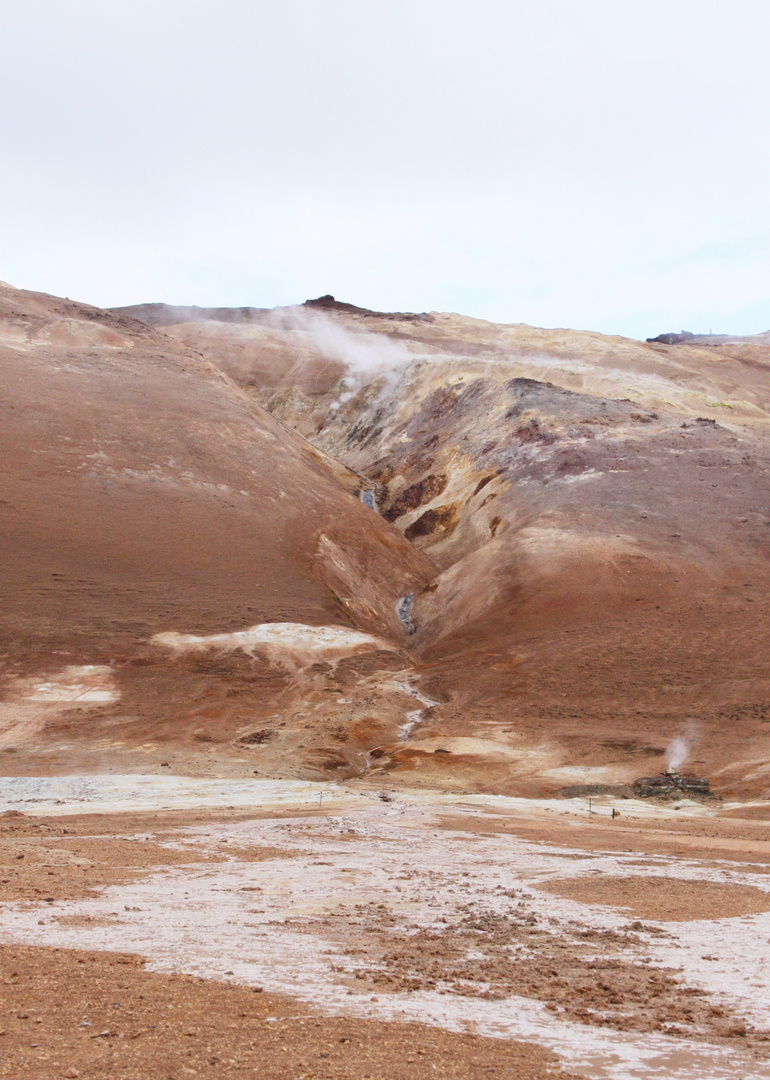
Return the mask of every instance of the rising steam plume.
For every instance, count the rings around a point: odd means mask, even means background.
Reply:
[[[683,733],[673,738],[666,750],[667,770],[678,772],[689,758],[697,739],[697,726],[691,720]]]
[[[268,325],[282,332],[291,344],[292,339],[304,350],[309,349],[320,354],[323,358],[343,364],[348,371],[340,384],[340,393],[330,407],[335,412],[350,399],[368,382],[380,381],[380,395],[393,387],[397,379],[415,357],[403,343],[395,341],[383,334],[372,333],[362,329],[352,330],[324,314],[301,307],[277,310],[269,316]]]

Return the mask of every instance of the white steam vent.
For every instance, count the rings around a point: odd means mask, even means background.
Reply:
[[[373,635],[339,626],[313,626],[297,623],[260,623],[243,631],[205,636],[168,632],[157,634],[151,639],[153,644],[166,647],[178,654],[210,650],[229,651],[241,650],[251,656],[258,652],[267,656],[272,661],[295,670],[319,661],[335,662],[345,656],[360,652],[386,649],[392,651],[394,646]]]
[[[687,741],[681,737],[677,737],[672,740],[667,750],[667,765],[669,769],[679,771],[689,757],[690,750]]]
[[[277,310],[269,318],[269,324],[285,333],[289,338],[294,337],[302,344],[317,350],[323,357],[343,363],[352,375],[367,378],[394,372],[407,366],[414,357],[404,343],[392,339],[381,333],[372,333],[359,328],[352,329],[319,312],[300,307]]]
[[[393,340],[383,333],[372,333],[360,328],[353,329],[339,323],[325,314],[302,307],[295,307],[274,312],[269,318],[269,325],[283,333],[289,343],[295,343],[301,348],[314,350],[326,359],[345,365],[348,374],[340,381],[338,395],[329,407],[331,413],[335,413],[358,393],[364,385],[381,379],[381,384],[374,401],[378,400],[390,389],[394,387],[398,379],[415,357],[403,342]]]
[[[667,771],[674,772],[679,772],[690,756],[694,745],[697,740],[697,727],[692,721],[687,724],[685,732],[673,738],[666,750]]]

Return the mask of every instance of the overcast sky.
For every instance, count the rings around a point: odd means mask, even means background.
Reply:
[[[0,0],[0,280],[105,306],[152,300],[207,305],[284,305],[324,293],[379,310],[452,310],[497,321],[586,328],[641,337],[675,328],[753,333],[770,329],[770,3],[763,0],[297,0]]]

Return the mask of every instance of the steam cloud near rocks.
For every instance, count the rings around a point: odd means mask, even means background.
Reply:
[[[380,395],[393,387],[399,376],[415,357],[403,343],[395,341],[383,334],[377,334],[362,330],[353,331],[321,313],[297,307],[274,312],[270,321],[273,328],[283,331],[288,337],[297,339],[297,344],[319,353],[324,358],[343,364],[348,372],[341,382],[341,392],[331,406],[331,410],[336,412],[343,404],[352,399],[365,383],[382,379]]]
[[[691,721],[683,733],[673,738],[666,750],[667,769],[679,771],[689,758],[697,739],[697,726]]]

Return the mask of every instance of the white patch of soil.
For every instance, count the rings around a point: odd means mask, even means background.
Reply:
[[[17,776],[0,778],[0,813],[18,809],[36,815],[127,812],[153,810],[227,807],[259,810],[290,806],[316,806],[322,803],[348,804],[358,798],[333,784],[286,780],[221,780],[138,774],[108,775],[80,775],[44,777]]]
[[[206,636],[201,636],[170,631],[157,634],[151,639],[153,644],[168,648],[177,653],[212,650],[229,651],[240,650],[252,656],[257,652],[265,654],[273,661],[295,669],[320,661],[332,662],[352,653],[385,649],[391,650],[395,647],[375,635],[338,626],[316,626],[287,622],[258,624],[245,630]]]
[[[4,681],[3,690],[4,700],[0,702],[0,748],[15,747],[32,741],[45,728],[46,723],[70,707],[93,708],[118,701],[121,696],[109,665],[70,665],[57,672],[38,677],[9,677]]]
[[[68,666],[54,674],[48,674],[43,678],[19,678],[12,681],[8,687],[7,698],[13,701],[33,701],[42,703],[57,702],[68,702],[80,705],[100,705],[118,700],[120,695],[114,680],[112,670],[108,665],[84,665],[82,666]]]

